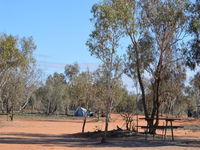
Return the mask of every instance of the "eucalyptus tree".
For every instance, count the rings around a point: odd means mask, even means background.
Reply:
[[[200,73],[199,72],[195,74],[194,77],[191,82],[192,82],[192,85],[197,89],[195,90],[200,90]]]
[[[78,76],[80,72],[80,68],[78,64],[79,63],[73,63],[75,64],[70,64],[65,66],[65,71],[64,71],[66,82],[67,90],[66,88],[66,93],[68,93],[68,104],[66,108],[66,112],[68,113],[69,109],[75,109],[76,105],[75,107],[75,102],[73,101],[74,99],[72,95],[73,95],[73,87],[72,83],[77,76]]]
[[[163,80],[161,81],[159,94],[161,103],[161,111],[162,113],[166,113],[168,115],[179,115],[184,114],[187,110],[187,106],[186,99],[184,95],[185,84],[186,78],[186,73],[185,69],[184,69],[178,65],[174,66],[172,64],[171,69],[168,69],[164,70],[163,75]]]
[[[198,112],[200,108],[200,73],[198,73],[200,72],[196,73],[191,81],[192,88],[194,92],[193,91],[194,103],[196,108],[196,112]]]
[[[97,4],[93,5],[92,10],[93,18],[91,19],[94,24],[94,29],[90,35],[90,36],[86,44],[88,47],[91,54],[92,55],[93,55],[102,62],[103,73],[104,73],[106,78],[105,79],[107,91],[107,96],[105,102],[106,112],[106,116],[104,137],[102,138],[102,142],[104,142],[107,135],[109,118],[113,103],[113,90],[112,85],[115,80],[121,77],[122,71],[122,60],[120,56],[118,55],[117,51],[119,48],[119,43],[122,33],[119,26],[116,18],[116,14],[117,10],[114,11],[110,6],[111,5],[109,1],[104,1],[104,3],[102,4]]]
[[[200,15],[200,0],[196,0],[192,2],[189,8],[190,20],[188,30],[191,36],[191,40],[189,41],[189,45],[188,49],[190,49],[190,50],[187,61],[187,66],[188,66],[193,70],[197,69],[197,67],[200,63],[200,19],[199,21]],[[199,76],[199,70],[197,73],[191,81],[191,86],[187,91],[189,92],[187,92],[189,96],[188,96],[190,100],[190,106],[189,110],[193,110],[191,106],[198,108],[200,108],[196,106],[199,104],[198,98],[199,100]]]
[[[41,83],[41,71],[36,68],[36,64],[35,63],[31,63],[29,67],[29,69],[19,72],[19,74],[21,77],[23,81],[22,87],[24,90],[23,95],[24,95],[22,99],[21,100],[19,108],[19,111],[22,111],[29,106],[31,106],[28,104],[32,104],[32,107],[34,107],[34,103],[37,103],[33,100],[36,100],[31,98],[34,94],[35,91],[37,90]]]
[[[16,103],[16,99],[18,102],[17,107],[19,107],[20,103],[29,96],[24,94],[26,90],[27,91],[31,89],[29,88],[24,87],[25,83],[24,77],[25,77],[24,71],[25,72],[27,72],[30,68],[31,64],[35,61],[32,54],[36,47],[33,41],[32,37],[26,38],[21,38],[15,37],[11,35],[2,34],[0,37],[0,92],[1,108],[3,112],[5,107],[8,108],[9,106],[10,101],[12,101],[13,106],[11,107],[12,111],[16,105],[17,104],[13,102],[13,97],[19,97],[14,99]],[[11,112],[8,109],[7,110],[7,112]],[[7,92],[6,94],[5,92],[5,88]],[[15,88],[15,90],[12,89]]]
[[[95,92],[93,75],[89,70],[79,73],[79,68],[78,64],[73,64],[75,65],[68,65],[66,68],[65,73],[68,78],[69,79],[68,84],[69,97],[71,101],[70,104],[71,108],[75,110],[76,108],[81,106],[82,107],[87,108],[85,109],[90,110],[94,108],[95,103],[94,98]],[[82,131],[82,133],[84,133],[87,117],[88,117],[86,112],[83,120]]]
[[[93,78],[92,73],[88,70],[89,71],[81,72],[80,74],[73,78],[73,79],[70,84],[70,97],[72,102],[73,109],[77,108],[79,106],[86,107],[84,108],[91,109],[93,104],[92,100],[93,94]]]
[[[9,78],[2,89],[1,94],[3,103],[2,106],[2,112],[4,112],[4,110],[7,114],[11,114],[10,115],[11,120],[13,120],[13,118],[14,110],[18,110],[17,106],[18,107],[20,106],[20,102],[24,95],[23,94],[24,90],[23,85],[23,81],[19,73],[18,75],[17,72],[12,72],[9,76]]]
[[[190,16],[190,20],[189,24],[188,31],[190,34],[192,38],[189,42],[189,46],[191,46],[187,49],[190,49],[189,55],[188,59],[187,64],[191,69],[195,69],[196,65],[199,65],[200,63],[200,20],[199,22],[200,14],[200,0],[195,0],[194,2],[190,4],[188,11],[189,10],[188,14],[189,12]]]
[[[158,125],[159,110],[161,103],[159,94],[162,80],[164,76],[164,72],[166,69],[170,69],[170,65],[173,64],[181,65],[183,59],[184,45],[183,41],[186,36],[186,32],[188,21],[186,10],[187,6],[188,6],[187,1],[173,0],[143,0],[139,1],[127,0],[106,0],[100,6],[107,9],[110,15],[105,15],[101,18],[106,18],[109,22],[113,23],[113,20],[117,22],[117,27],[119,27],[123,33],[124,36],[129,39],[130,43],[128,47],[127,56],[127,67],[126,72],[137,78],[139,83],[144,112],[146,119],[150,118],[152,119],[148,122],[149,126],[153,126],[154,119],[156,118],[156,121],[154,125]],[[147,87],[145,87],[145,76],[148,76],[151,83],[152,95],[151,99],[153,108],[150,110],[148,109],[147,104],[146,98],[147,94]],[[150,132],[155,132],[150,129],[149,133]],[[108,19],[112,18],[111,21]]]
[[[134,69],[136,71],[142,94],[143,104],[146,119],[150,117],[153,120],[149,121],[149,126],[153,126],[153,121],[156,116],[156,121],[154,125],[158,125],[159,111],[162,102],[159,95],[161,87],[162,82],[165,77],[165,70],[174,69],[171,67],[174,63],[177,67],[181,67],[183,56],[184,45],[183,40],[186,36],[187,18],[185,10],[187,6],[187,2],[185,1],[174,0],[166,1],[158,1],[148,0],[139,2],[138,5],[141,9],[139,18],[135,18],[138,27],[136,31],[137,33],[132,32],[129,30],[127,31],[128,35],[131,39],[132,45],[128,52],[130,64],[130,69]],[[143,82],[141,76],[142,71],[141,67],[149,74],[151,78],[152,94],[152,104],[153,106],[149,117],[145,104],[145,92],[143,86]],[[134,64],[137,69],[133,68]],[[150,128],[150,132],[153,132]]]
[[[105,112],[106,105],[106,101],[105,100],[107,97],[107,86],[106,77],[103,68],[99,67],[94,73],[94,83],[95,95],[94,99],[95,103],[95,109],[98,113],[98,121],[99,119],[100,112]],[[121,79],[117,79],[113,82],[112,83],[112,95],[113,103],[111,109],[112,111],[116,111],[117,110],[117,106],[123,101],[124,95],[124,94],[126,90]],[[109,118],[111,118],[110,115]]]
[[[38,99],[40,99],[42,104],[44,108],[44,112],[48,115],[52,114],[56,112],[63,112],[66,106],[65,101],[66,95],[65,95],[66,90],[65,77],[62,73],[55,73],[52,75],[48,76],[47,80],[44,86],[39,88],[36,93]]]
[[[78,64],[76,63],[75,63],[71,65],[66,65],[65,68],[65,74],[68,80],[71,81],[74,77],[78,75],[80,71],[80,68]]]
[[[35,58],[33,56],[33,52],[36,48],[36,46],[33,41],[33,37],[25,38],[26,37],[22,38],[20,42],[24,57],[26,58],[27,64],[26,69],[21,69],[19,73],[24,83],[23,85],[24,91],[24,98],[23,98],[21,103],[20,110],[21,111],[26,108],[26,107],[29,103],[31,99],[32,94],[34,93],[39,86],[40,83],[41,71],[37,69],[36,62]]]
[[[95,95],[93,94],[95,94],[94,83],[93,78],[93,74],[87,70],[86,72],[82,72],[79,76],[80,79],[82,80],[80,84],[79,82],[79,86],[82,85],[81,88],[82,88],[82,92],[78,94],[82,95],[82,105],[84,104],[86,109],[89,110],[93,109],[93,106],[95,102],[94,99]],[[87,112],[87,113],[84,117],[84,119],[82,128],[82,132],[84,132],[86,123],[86,120],[88,116],[87,116],[89,112]]]
[[[136,111],[137,104],[136,103],[136,95],[134,93],[130,93],[126,90],[128,89],[122,88],[120,93],[121,97],[115,108],[116,112],[121,113],[135,113]]]
[[[128,130],[135,129],[133,128],[134,126],[134,119],[135,115],[137,112],[136,113],[137,108],[135,107],[137,107],[136,100],[136,95],[132,93],[128,93],[127,89],[123,88],[120,93],[121,95],[121,97],[116,107],[116,111],[120,114],[122,118],[125,122],[126,126],[126,129]]]
[[[94,99],[95,103],[93,105],[94,109],[97,114],[97,121],[101,120],[100,119],[100,117],[104,111],[105,108],[104,101],[107,97],[107,94],[105,80],[103,77],[102,72],[103,72],[99,67],[93,74],[94,82],[93,87],[94,85],[94,92],[95,96]]]
[[[6,81],[6,78],[9,76],[5,73],[9,73],[12,69],[17,69],[15,68],[20,67],[26,69],[27,69],[28,66],[30,61],[33,61],[32,53],[36,48],[35,43],[34,45],[32,37],[26,38],[20,38],[22,39],[12,36],[13,35],[2,34],[0,37],[0,76],[1,78],[0,87],[3,87],[3,85]]]

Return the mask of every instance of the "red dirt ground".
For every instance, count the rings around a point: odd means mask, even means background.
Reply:
[[[157,149],[166,150],[177,150],[181,149],[188,150],[200,150],[200,130],[196,131],[180,129],[174,130],[175,138],[176,139],[174,142],[170,141],[170,131],[168,134],[167,141],[162,141],[158,136],[153,142],[152,137],[148,137],[148,140],[145,140],[144,136],[138,136],[119,138],[109,138],[108,143],[104,144],[100,144],[100,138],[85,138],[72,135],[81,131],[83,119],[56,119],[36,118],[32,118],[18,118],[13,121],[8,121],[4,118],[0,118],[0,150],[77,150],[81,149],[102,150],[119,150],[123,149],[130,150],[153,150]],[[94,131],[97,129],[104,129],[104,122],[98,122],[93,118],[89,118],[86,123],[85,131]],[[124,123],[121,118],[119,114],[112,114],[112,120],[109,124],[109,129],[116,129],[117,124],[120,127],[125,128]],[[184,124],[191,125],[195,124],[200,125],[200,120],[188,119],[184,119],[179,121],[174,122],[175,125],[179,125]],[[141,120],[138,125],[144,125],[146,121]]]

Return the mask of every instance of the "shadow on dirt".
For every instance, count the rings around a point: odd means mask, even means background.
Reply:
[[[85,136],[79,133],[77,134],[65,134],[59,135],[41,134],[23,133],[15,132],[17,133],[1,134],[0,140],[0,144],[37,144],[45,146],[53,146],[74,147],[121,147],[125,148],[126,147],[155,147],[170,146],[191,147],[200,147],[200,141],[198,140],[186,139],[183,137],[180,139],[177,138],[176,141],[165,141],[165,142],[159,138],[160,139],[153,140],[149,138],[149,140],[145,140],[144,136],[142,135],[134,135],[127,137],[109,138],[107,139],[107,143],[103,144],[100,143],[101,139],[101,137],[91,137]]]

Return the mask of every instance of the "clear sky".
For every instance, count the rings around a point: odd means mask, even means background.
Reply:
[[[92,24],[89,19],[92,17],[91,10],[92,5],[100,1],[97,0],[0,0],[0,21],[1,19],[0,27],[0,31],[9,34],[16,35],[20,37],[27,36],[33,36],[35,44],[37,45],[37,49],[34,54],[37,60],[38,66],[44,72],[46,76],[55,72],[64,72],[64,66],[67,64],[71,64],[75,62],[78,62],[83,70],[89,67],[91,71],[98,67],[99,61],[95,57],[91,56],[85,44],[92,30]],[[124,82],[131,88],[130,79],[124,78]]]
[[[46,76],[55,72],[64,72],[64,66],[67,64],[71,64],[75,62],[78,62],[83,70],[89,67],[91,71],[98,67],[99,61],[95,57],[91,56],[85,44],[92,30],[92,23],[89,21],[92,16],[90,12],[92,5],[98,2],[98,0],[0,0],[0,32],[14,35],[22,37],[25,36],[33,36],[35,44],[37,45],[37,49],[34,54],[37,60],[38,66],[44,72]],[[128,87],[129,91],[132,86],[132,81],[126,77],[123,76],[124,82]]]
[[[99,62],[93,57],[91,57],[85,45],[85,43],[92,29],[92,25],[89,20],[91,17],[90,11],[93,4],[99,1],[96,0],[1,0],[0,11],[0,32],[4,32],[10,34],[21,36],[33,36],[35,42],[37,46],[37,49],[34,54],[38,61],[38,63],[47,74],[57,71],[59,72],[62,71],[65,64],[70,64],[74,62],[77,62],[81,64],[82,68],[86,68],[86,66],[93,67]]]

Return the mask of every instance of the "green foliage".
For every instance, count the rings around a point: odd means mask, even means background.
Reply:
[[[11,35],[8,35],[4,34],[0,36],[0,61],[1,59],[0,69],[6,69],[20,67],[26,67],[29,63],[30,62],[34,60],[32,56],[33,51],[36,49],[36,46],[34,45],[32,37],[19,39],[18,38]]]
[[[192,79],[191,84],[195,89],[200,91],[200,72],[196,73],[198,74],[195,74],[194,78]]]
[[[90,109],[92,108],[92,104],[94,104],[94,101],[92,101],[94,96],[93,87],[93,79],[92,74],[88,71],[78,74],[75,78],[74,76],[73,80],[69,83],[70,89],[69,89],[70,91],[71,105],[73,109],[75,109],[79,106],[86,107],[84,108]]]
[[[34,64],[33,51],[34,51],[36,47],[33,41],[32,37],[28,38],[20,38],[12,36],[13,35],[2,34],[0,37],[0,95],[1,111],[4,112],[10,113],[21,108],[21,105],[25,102],[30,98],[31,94],[35,88],[35,83],[37,82],[30,82],[35,80],[34,79],[35,72],[33,72]],[[26,106],[25,104],[24,107]]]
[[[191,80],[189,88],[185,88],[186,73],[183,64],[187,63],[193,70],[199,63],[200,57],[199,46],[199,11],[199,0],[192,3],[186,0],[142,0],[138,1],[128,0],[104,0],[92,6],[91,12],[93,16],[91,20],[94,27],[86,43],[92,56],[94,56],[101,61],[101,65],[95,72],[85,71],[81,72],[77,63],[65,66],[64,74],[56,73],[49,75],[46,81],[43,85],[39,85],[38,80],[38,71],[35,66],[35,60],[33,57],[33,52],[36,48],[32,37],[25,38],[21,38],[5,34],[0,34],[0,104],[2,112],[10,112],[13,110],[33,109],[47,113],[45,114],[62,113],[68,114],[69,109],[74,111],[79,105],[93,111],[106,113],[107,121],[108,124],[109,114],[113,111],[132,114],[137,107],[145,112],[146,117],[154,117],[160,113],[158,112],[175,114],[184,113],[189,109],[194,110],[199,103],[199,91],[200,87],[199,80],[199,73]],[[125,72],[135,83],[139,83],[139,103],[136,105],[136,95],[130,93],[125,89],[121,80],[121,75]],[[118,53],[122,54],[122,47],[127,49],[124,65],[124,58]],[[188,57],[186,63],[184,54]]]
[[[121,98],[115,108],[116,110],[116,112],[121,113],[136,113],[137,106],[136,101],[136,95],[132,94],[129,94],[127,90],[126,89],[122,89],[120,95],[121,93]]]
[[[94,32],[93,30],[86,44],[88,46],[90,53],[100,60],[101,60],[104,79],[106,82],[106,91],[107,93],[104,101],[105,105],[105,112],[106,116],[105,127],[105,132],[103,140],[105,140],[108,129],[108,123],[110,115],[113,105],[114,101],[114,97],[113,86],[115,84],[116,80],[120,78],[123,72],[122,58],[118,55],[117,51],[119,48],[119,42],[122,36],[123,32],[122,33],[119,23],[118,25],[117,13],[116,15],[117,10],[112,8],[114,8],[114,6],[111,0],[107,0],[109,1],[105,1],[101,4],[95,4],[92,8],[93,17],[92,21],[94,22]]]
[[[44,110],[45,113],[49,115],[57,111],[63,112],[67,106],[66,105],[67,102],[65,98],[66,98],[66,86],[63,74],[54,73],[54,75],[52,76],[50,75],[47,79],[46,83],[44,87],[39,88],[36,94],[38,99],[40,99],[42,104],[43,104]]]
[[[200,104],[200,73],[198,73],[200,72],[196,73],[190,82],[190,87],[188,87],[187,92],[186,90],[189,102],[189,106],[190,106],[193,108],[190,110],[197,111],[199,110],[200,112],[199,108]]]
[[[190,68],[194,70],[196,66],[200,64],[200,19],[199,21],[200,15],[200,1],[198,0],[196,0],[194,4],[193,2],[188,9],[189,11],[189,21],[188,31],[191,35],[192,39],[190,39],[189,44],[189,45],[188,49],[190,49],[190,53],[189,51],[187,61],[186,63]]]
[[[74,65],[66,65],[65,70],[65,74],[67,78],[71,81],[73,78],[73,77],[77,76],[77,75],[79,72],[79,67],[77,63],[72,64]]]

